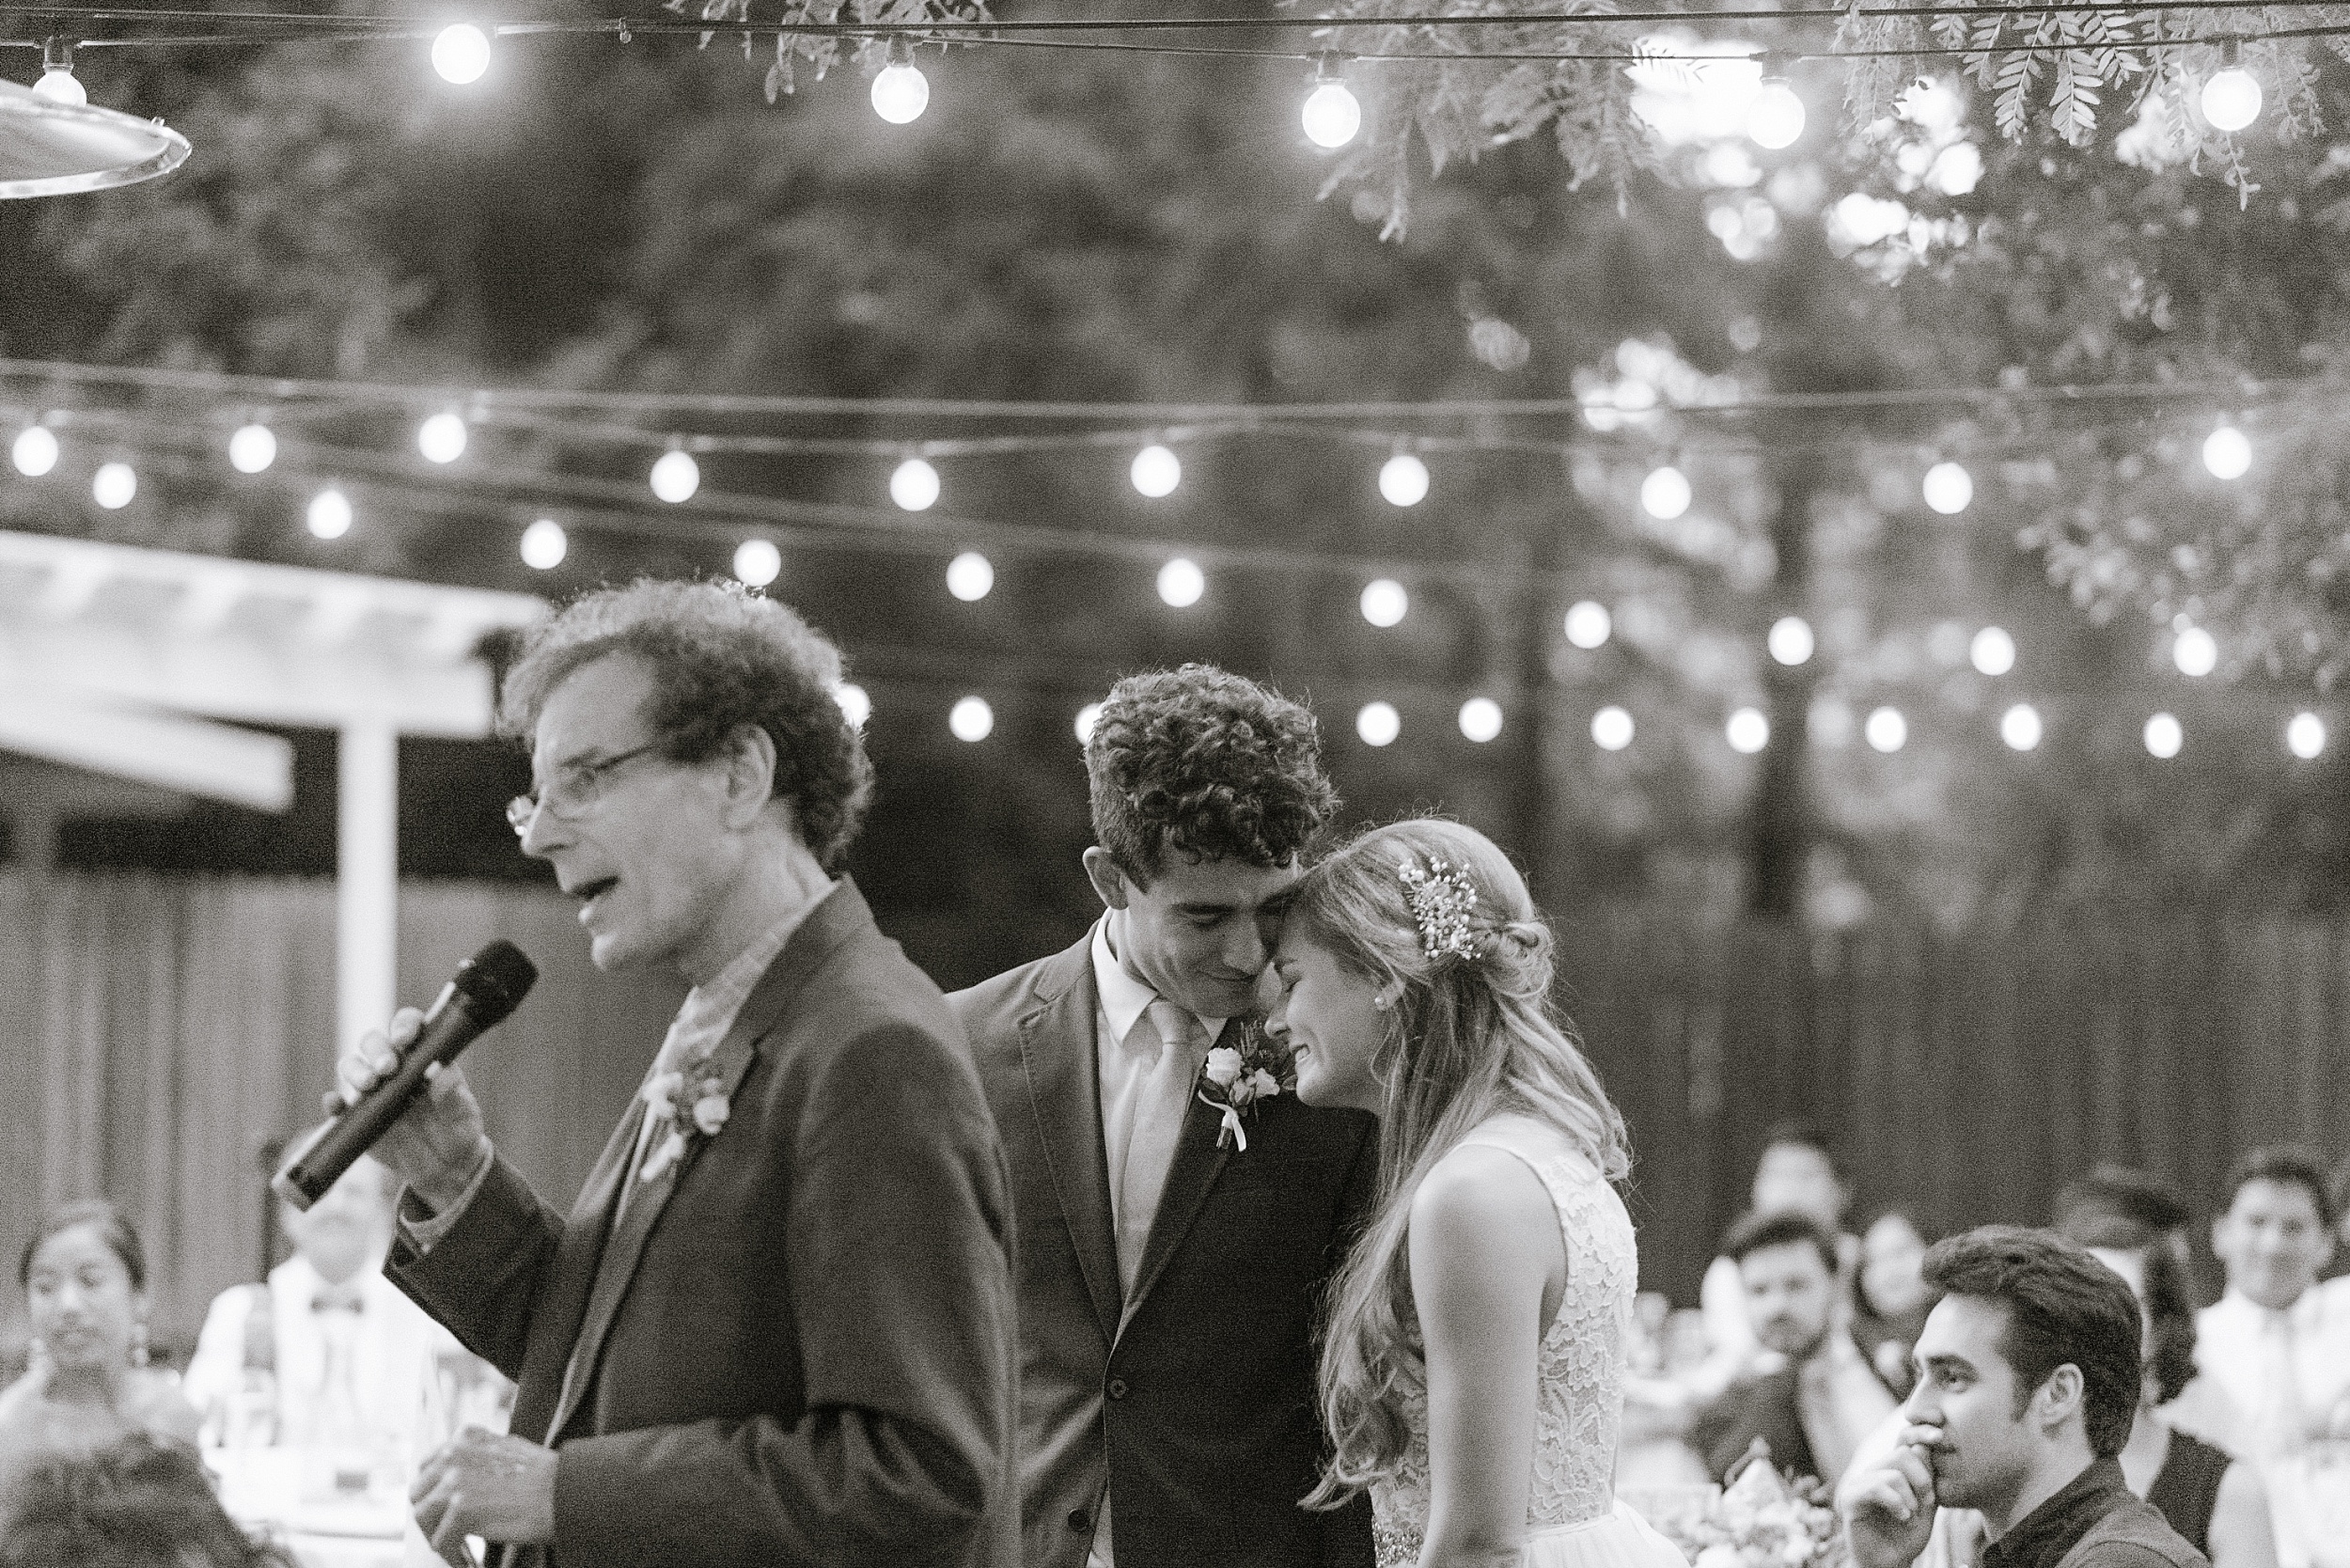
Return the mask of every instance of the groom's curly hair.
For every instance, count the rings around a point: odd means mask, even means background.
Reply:
[[[1206,860],[1230,859],[1260,867],[1283,866],[1299,856],[1338,808],[1340,799],[1321,762],[1317,720],[1308,709],[1263,685],[1206,664],[1121,679],[1104,699],[1085,746],[1095,839],[1128,874],[1146,885],[1163,870],[1169,851]]]

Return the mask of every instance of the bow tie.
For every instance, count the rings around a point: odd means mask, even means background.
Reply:
[[[364,1299],[361,1291],[355,1287],[324,1287],[314,1295],[311,1305],[313,1312],[344,1311],[356,1314],[364,1310]]]

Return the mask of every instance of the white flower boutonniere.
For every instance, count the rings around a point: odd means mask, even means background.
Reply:
[[[1244,1119],[1260,1100],[1276,1097],[1286,1090],[1294,1092],[1295,1081],[1290,1060],[1253,1022],[1239,1029],[1236,1045],[1212,1048],[1201,1069],[1198,1098],[1221,1113],[1218,1148],[1230,1144],[1243,1153],[1248,1146]]]
[[[682,1069],[655,1074],[642,1091],[658,1140],[640,1166],[639,1180],[648,1183],[658,1179],[688,1152],[695,1139],[706,1140],[718,1135],[729,1118],[730,1105],[725,1084],[705,1056],[687,1062]],[[681,1118],[680,1105],[686,1107],[686,1114]]]

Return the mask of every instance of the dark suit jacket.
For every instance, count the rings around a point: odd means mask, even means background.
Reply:
[[[389,1274],[415,1301],[519,1384],[511,1430],[558,1449],[554,1559],[564,1568],[779,1568],[794,1564],[1012,1568],[1018,1563],[1012,1235],[1004,1162],[962,1031],[935,986],[879,931],[855,887],[844,880],[793,933],[713,1057],[730,1087],[731,1119],[657,1181],[639,1184],[616,1227],[611,1214],[645,1111],[634,1102],[567,1217],[540,1201],[503,1159],[455,1227],[423,1258],[398,1247]]]
[[[1755,1437],[1767,1442],[1775,1468],[1799,1476],[1818,1477],[1818,1465],[1802,1425],[1797,1399],[1798,1370],[1792,1365],[1731,1386],[1699,1412],[1691,1438],[1712,1478],[1725,1483],[1746,1456]]]
[[[1296,1503],[1316,1483],[1324,1448],[1315,1411],[1316,1334],[1323,1286],[1373,1198],[1376,1123],[1358,1112],[1309,1108],[1290,1094],[1259,1103],[1250,1115],[1247,1152],[1218,1148],[1219,1116],[1195,1098],[1183,1127],[1131,1302],[1121,1302],[1101,1117],[1094,980],[1088,941],[949,997],[968,1030],[1010,1165],[1019,1227],[1023,1558],[1028,1568],[1082,1568],[1100,1497],[1109,1490],[1117,1568],[1369,1568],[1372,1559],[1367,1499],[1334,1513],[1306,1513]]]

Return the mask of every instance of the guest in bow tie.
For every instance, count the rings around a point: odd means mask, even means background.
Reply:
[[[500,1544],[500,1561],[592,1568],[1008,1568],[1016,1560],[1010,1211],[999,1145],[963,1031],[936,986],[887,938],[839,864],[862,822],[873,778],[860,734],[838,705],[839,652],[787,606],[733,584],[645,582],[587,595],[528,635],[501,691],[502,728],[531,744],[535,791],[508,806],[523,852],[552,866],[603,969],[661,965],[693,988],[569,1213],[546,1202],[493,1146],[462,1070],[445,1071],[376,1148],[406,1184],[390,1274],[404,1291],[518,1384],[510,1435],[464,1434],[426,1462],[412,1491],[420,1529],[452,1559],[469,1534]],[[420,1021],[412,1010],[343,1055],[337,1081],[353,1099],[387,1072]]]
[[[1360,1111],[1311,1108],[1296,1099],[1284,1057],[1253,1023],[1281,898],[1302,873],[1301,855],[1337,808],[1309,712],[1249,680],[1197,664],[1122,681],[1108,694],[1084,749],[1095,839],[1083,866],[1104,911],[1076,944],[951,997],[969,1030],[1010,1164],[1019,1219],[1023,1539],[1027,1568],[1369,1568],[1373,1554],[1367,1500],[1324,1514],[1298,1506],[1317,1482],[1325,1443],[1313,1414],[1317,1300],[1372,1195],[1376,1124]]]
[[[224,1435],[299,1446],[339,1444],[377,1449],[387,1461],[404,1461],[410,1453],[437,1356],[458,1351],[457,1341],[384,1277],[383,1270],[392,1239],[394,1189],[388,1171],[364,1157],[306,1212],[281,1205],[280,1223],[294,1250],[262,1283],[232,1287],[214,1298],[184,1381],[188,1396],[219,1425],[248,1428]],[[241,1403],[266,1402],[260,1410],[239,1407]]]

